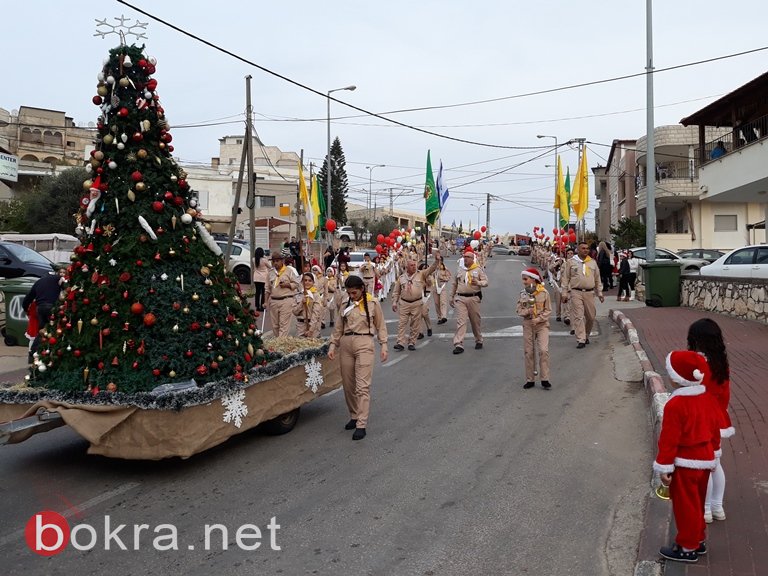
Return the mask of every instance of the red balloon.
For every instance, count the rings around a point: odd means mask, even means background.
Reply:
[[[552,232],[553,234],[553,235],[557,236],[559,234],[559,230],[556,228],[554,228]]]
[[[333,233],[336,228],[336,224],[335,220],[329,218],[326,222],[326,230],[332,233]]]
[[[486,226],[482,226],[480,229],[482,233],[485,233],[487,231],[487,227]]]
[[[566,233],[564,229],[561,228],[559,232],[560,232],[560,235],[564,235]]]
[[[473,235],[473,238],[476,240],[480,240],[482,236],[481,232],[477,230],[476,230]]]
[[[576,240],[576,235],[574,231],[573,230],[570,232],[569,239],[571,242],[575,242]]]
[[[380,244],[384,242],[384,235],[380,233],[377,237],[377,242]]]

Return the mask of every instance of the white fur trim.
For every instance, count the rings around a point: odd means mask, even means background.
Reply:
[[[684,458],[679,458],[675,457],[675,465],[679,467],[694,469],[714,469],[717,463],[716,459],[708,460],[696,460]]]
[[[735,435],[735,428],[732,426],[729,427],[724,429],[721,429],[720,432],[721,438],[729,438]]]
[[[671,357],[673,352],[670,352],[666,358],[666,369],[671,379],[675,382],[683,386],[691,386],[699,384],[702,382],[704,376],[702,372],[697,369],[693,370],[693,376],[697,379],[692,381],[684,378],[674,369],[671,363]]]
[[[678,388],[672,392],[671,396],[695,396],[703,394],[706,392],[706,388],[700,384],[694,384],[682,388]]]
[[[543,281],[542,280],[541,276],[538,274],[534,274],[525,270],[521,271],[521,276],[526,276],[531,278],[539,282]]]
[[[717,449],[714,454],[717,461],[718,460],[719,460],[722,455],[722,449]]]
[[[654,461],[653,466],[653,471],[660,473],[670,473],[674,472],[675,466],[674,464],[660,464]]]

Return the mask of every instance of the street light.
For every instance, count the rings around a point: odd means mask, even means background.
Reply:
[[[537,139],[546,138],[553,138],[555,142],[554,155],[555,153],[555,193],[557,194],[558,187],[559,183],[557,179],[557,170],[558,142],[556,136],[544,135],[537,135]],[[558,209],[554,209],[554,224],[555,228],[559,229],[559,218]]]
[[[372,170],[379,167],[385,167],[385,165],[381,164],[380,165],[366,166],[366,168],[369,172],[369,178],[368,201],[368,218],[370,219],[371,206],[372,200]]]
[[[326,219],[330,219],[332,214],[331,207],[331,134],[330,111],[330,96],[333,92],[342,91],[352,91],[356,90],[355,84],[341,88],[334,89],[327,91],[327,175],[327,210]],[[329,235],[329,245],[331,244]]]
[[[480,209],[486,205],[485,201],[483,204],[477,205],[470,203],[470,206],[477,208],[478,214],[477,225],[477,229],[481,228],[480,227]]]

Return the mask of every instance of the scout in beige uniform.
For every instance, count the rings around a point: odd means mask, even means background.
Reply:
[[[364,261],[360,268],[360,273],[364,281],[367,293],[373,296],[375,295],[375,285],[377,277],[375,265],[372,263],[370,255],[367,252],[364,256]]]
[[[483,349],[483,337],[481,331],[480,305],[482,297],[482,288],[488,286],[488,280],[484,271],[475,261],[475,255],[472,247],[467,247],[463,254],[463,268],[459,267],[455,275],[450,300],[450,305],[455,308],[457,325],[453,340],[454,354],[460,354],[464,351],[463,342],[466,331],[467,320],[469,320],[476,341],[475,349]]]
[[[566,275],[567,285],[564,281],[562,288],[563,292],[562,299],[566,302],[570,301],[570,309],[571,319],[578,342],[577,348],[582,349],[590,342],[588,338],[593,326],[596,314],[594,298],[596,294],[600,301],[604,302],[601,286],[599,269],[596,262],[589,255],[589,246],[584,242],[580,242],[577,249],[578,254],[566,262]]]
[[[363,279],[357,276],[349,276],[345,283],[347,295],[339,308],[341,316],[331,337],[328,358],[334,360],[338,349],[345,398],[351,419],[344,427],[348,430],[354,429],[353,440],[359,440],[365,438],[370,406],[370,390],[374,361],[374,337],[381,346],[380,361],[385,363],[388,357],[386,325],[380,305],[371,295],[366,293]]]
[[[518,315],[523,316],[523,333],[526,382],[522,388],[529,389],[535,385],[536,355],[539,361],[539,374],[543,388],[550,389],[551,385],[549,381],[549,324],[552,308],[549,294],[542,282],[541,276],[536,268],[528,268],[522,272],[524,289],[521,293],[516,309]]]
[[[327,309],[329,314],[330,326],[333,327],[336,314],[337,304],[336,295],[338,290],[336,273],[334,267],[330,267],[326,269],[325,292],[325,306]]]
[[[282,254],[274,251],[271,258],[273,266],[269,273],[269,278],[266,286],[265,305],[269,311],[273,334],[277,337],[289,335],[293,316],[292,311],[294,297],[299,289],[300,284],[298,275],[294,268],[285,265]]]
[[[400,351],[404,349],[407,340],[408,350],[415,351],[415,344],[419,330],[418,325],[422,316],[423,300],[423,294],[427,284],[427,277],[433,273],[442,257],[437,252],[435,262],[424,270],[417,270],[417,262],[412,259],[407,259],[405,271],[397,278],[395,284],[392,309],[399,314],[397,342],[393,349]]]
[[[293,313],[297,318],[297,334],[299,337],[318,338],[320,333],[322,318],[324,311],[324,299],[321,291],[317,290],[315,286],[314,277],[313,273],[304,273],[301,279],[303,287],[303,291],[296,299],[293,308]]]
[[[425,277],[426,280],[421,315],[423,322],[427,329],[427,336],[431,337],[433,333],[429,311],[429,301],[434,290],[434,274]],[[422,262],[418,267],[420,271],[426,269],[426,264]],[[425,335],[421,332],[419,332],[417,339],[423,339]]]
[[[435,287],[433,293],[433,297],[435,301],[435,307],[438,317],[437,324],[442,324],[447,322],[447,316],[449,300],[449,293],[450,287],[447,291],[445,288],[451,280],[451,273],[446,267],[444,261],[441,261],[435,274]]]

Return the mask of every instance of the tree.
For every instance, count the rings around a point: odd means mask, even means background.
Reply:
[[[27,223],[26,232],[33,233],[61,233],[72,234],[75,227],[75,221],[72,216],[78,212],[83,191],[83,183],[88,177],[88,172],[82,168],[71,168],[55,176],[46,176],[37,188],[28,194],[25,200],[25,215]]]
[[[26,206],[24,200],[15,198],[7,201],[0,201],[0,230],[11,232],[26,233],[30,231],[27,229]]]
[[[645,245],[646,239],[646,226],[637,220],[626,217],[620,220],[615,228],[611,226],[610,232],[614,239],[614,249],[626,249]]]
[[[348,193],[348,181],[345,167],[346,163],[344,153],[339,138],[335,137],[330,150],[332,171],[331,169],[331,199],[330,216],[339,224],[347,224],[347,205],[346,201]],[[327,184],[327,174],[328,158],[326,157],[322,167],[318,174],[318,179],[322,184],[324,191]]]
[[[255,318],[234,277],[225,270],[221,252],[205,226],[185,174],[172,158],[172,138],[156,90],[155,65],[137,46],[120,46],[111,50],[101,72],[93,102],[101,108],[96,149],[91,152],[90,179],[80,183],[80,207],[76,220],[84,239],[67,271],[68,284],[63,301],[46,327],[39,358],[33,364],[31,376],[34,384],[69,392],[107,390],[124,392],[149,391],[160,384],[194,380],[203,382],[231,377],[242,382],[254,365],[265,360]]]

